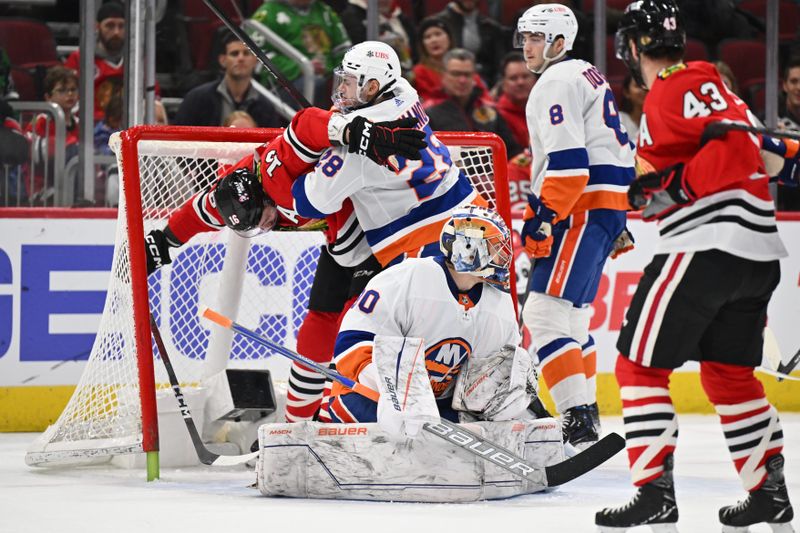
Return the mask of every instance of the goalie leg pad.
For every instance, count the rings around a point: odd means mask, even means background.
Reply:
[[[258,488],[264,495],[308,498],[389,501],[464,502],[501,498],[541,491],[544,487],[519,479],[496,466],[456,446],[452,446],[425,431],[413,439],[393,439],[376,424],[355,424],[343,425],[302,422],[291,424],[265,424],[259,428],[260,455],[256,467]],[[559,424],[553,418],[527,421],[481,422],[469,425],[470,429],[521,455],[536,466],[546,466],[563,461],[564,455]]]

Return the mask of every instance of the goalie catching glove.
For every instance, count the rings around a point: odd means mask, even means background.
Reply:
[[[151,230],[145,237],[145,248],[147,271],[148,276],[156,270],[163,266],[171,263],[171,259],[169,249],[179,247],[183,244],[179,240],[173,233],[167,225],[163,230]]]
[[[519,418],[538,394],[538,376],[529,353],[524,348],[506,345],[498,352],[486,357],[470,357],[467,361],[467,368],[459,373],[453,397],[452,406],[455,410],[468,412],[482,420],[499,421],[511,420]]]

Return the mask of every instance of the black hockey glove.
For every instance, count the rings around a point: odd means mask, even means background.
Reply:
[[[428,147],[424,132],[413,127],[417,124],[417,118],[409,118],[386,122],[373,123],[359,115],[348,124],[349,132],[348,152],[365,156],[380,165],[384,165],[390,156],[397,155],[408,159],[417,160],[421,159],[420,151]]]
[[[151,230],[145,237],[145,247],[147,266],[147,276],[163,266],[171,263],[171,258],[169,252],[169,248],[174,247],[180,247],[182,244],[167,226],[163,230]]]
[[[628,199],[631,206],[636,210],[641,209],[649,204],[651,199],[656,192],[665,191],[673,203],[677,205],[683,205],[693,202],[697,197],[683,178],[683,164],[679,163],[659,171],[644,174],[632,182],[628,191]]]

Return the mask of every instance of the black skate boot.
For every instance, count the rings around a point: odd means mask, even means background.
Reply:
[[[790,533],[795,532],[790,523],[793,518],[793,510],[789,500],[783,473],[784,458],[780,453],[771,457],[766,464],[767,478],[761,487],[749,493],[748,497],[736,505],[723,507],[719,511],[719,519],[723,525],[723,533],[745,532],[749,531],[748,526],[765,522],[777,533]]]
[[[672,472],[673,464],[673,459],[671,454],[665,458],[664,471],[660,477],[640,487],[629,503],[619,507],[604,509],[596,513],[595,522],[601,532],[609,533],[614,532],[622,533],[635,526],[649,525],[654,532],[665,533],[677,533],[676,525],[678,518],[678,511],[675,498]]]
[[[582,449],[596,442],[599,438],[592,419],[590,407],[587,405],[582,405],[567,409],[562,415],[562,431],[564,442],[571,444],[577,448]]]
[[[594,426],[598,434],[598,438],[600,436],[602,431],[601,428],[601,424],[599,412],[599,408],[597,402],[589,405],[589,408]]]

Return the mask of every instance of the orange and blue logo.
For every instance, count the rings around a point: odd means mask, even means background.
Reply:
[[[425,353],[426,368],[429,375],[434,396],[440,398],[454,386],[456,377],[472,351],[471,345],[464,339],[457,337],[440,340],[428,348]]]

